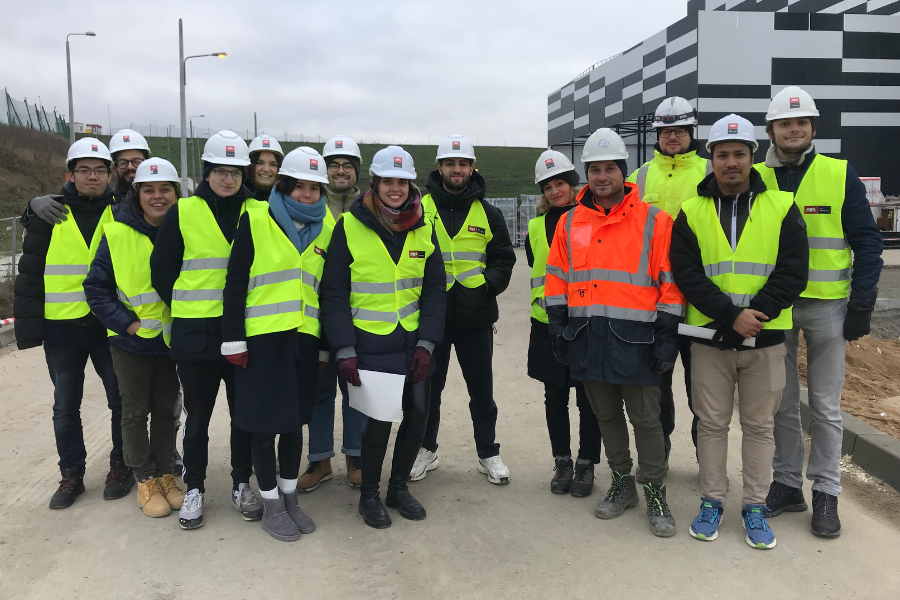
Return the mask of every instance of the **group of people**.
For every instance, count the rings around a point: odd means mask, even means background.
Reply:
[[[20,349],[43,345],[54,389],[53,419],[62,478],[49,508],[67,508],[84,490],[86,455],[80,417],[85,363],[90,357],[103,382],[111,412],[112,448],[104,498],[122,498],[138,483],[137,502],[147,516],[161,517],[177,509],[182,529],[202,527],[210,422],[222,382],[229,408],[232,502],[244,520],[257,521],[276,540],[293,541],[315,530],[315,522],[301,510],[298,494],[311,492],[333,477],[335,403],[341,388],[345,463],[349,484],[360,491],[358,510],[366,524],[377,529],[392,525],[385,504],[407,519],[424,520],[427,512],[408,487],[438,467],[440,408],[453,345],[467,388],[479,469],[493,485],[511,481],[496,440],[497,405],[493,396],[492,354],[499,295],[508,287],[516,258],[502,213],[485,201],[486,182],[476,168],[475,147],[463,136],[451,135],[441,143],[423,196],[411,154],[390,145],[371,157],[369,189],[358,189],[362,158],[358,145],[346,135],[327,140],[322,154],[305,146],[285,154],[277,140],[264,134],[247,144],[234,132],[220,131],[204,145],[202,178],[192,196],[183,199],[175,167],[152,155],[144,137],[125,129],[113,135],[108,148],[95,138],[82,138],[70,146],[63,192],[31,200],[22,219],[27,231],[15,292],[16,335]],[[716,540],[727,492],[727,442],[737,385],[742,433],[742,516],[747,543],[758,549],[776,546],[768,518],[808,509],[802,490],[803,449],[797,359],[800,330],[806,338],[812,445],[807,477],[813,481],[813,534],[839,536],[840,454],[844,343],[868,333],[882,262],[882,238],[873,221],[862,183],[848,162],[816,154],[814,141],[819,113],[810,94],[791,86],[773,98],[765,128],[772,143],[764,163],[752,164],[758,144],[752,123],[729,114],[710,128],[706,160],[698,155],[696,110],[685,98],[667,98],[652,122],[658,137],[654,158],[628,175],[625,141],[609,128],[592,133],[581,156],[586,186],[569,157],[549,149],[535,163],[535,181],[542,194],[524,246],[531,271],[531,324],[527,375],[542,382],[553,467],[551,493],[591,496],[602,443],[611,472],[609,491],[594,509],[600,519],[614,519],[639,503],[637,484],[643,485],[651,532],[665,538],[676,533],[665,484],[675,420],[672,372],[681,354],[701,487],[700,509],[689,534],[704,541]],[[349,386],[359,387],[368,371],[403,376],[402,406],[384,504],[379,490],[392,425],[351,407]],[[578,450],[573,461],[568,403],[573,386],[579,411]],[[638,465],[634,475],[626,413],[634,431]],[[308,428],[307,468],[301,473],[304,425]],[[183,468],[175,443],[183,414]],[[255,470],[260,497],[249,484]]]

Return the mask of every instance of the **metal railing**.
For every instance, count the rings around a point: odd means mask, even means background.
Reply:
[[[19,222],[19,217],[0,218],[0,280],[14,278],[16,274],[16,266],[21,255],[22,237],[24,233],[24,229]]]
[[[518,198],[487,198],[486,201],[493,206],[499,208],[503,214],[510,238],[514,246],[520,245],[518,234],[518,225],[517,210]]]

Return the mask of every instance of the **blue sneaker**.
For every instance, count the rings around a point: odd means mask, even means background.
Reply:
[[[723,507],[721,501],[705,497],[701,497],[701,506],[699,515],[693,521],[690,528],[690,535],[697,539],[705,541],[712,541],[718,538],[718,529],[722,522],[723,518]]]
[[[763,504],[748,504],[743,506],[742,511],[743,519],[746,530],[746,541],[751,547],[759,549],[770,549],[776,546],[776,540],[773,532],[769,529],[765,515],[767,507]]]

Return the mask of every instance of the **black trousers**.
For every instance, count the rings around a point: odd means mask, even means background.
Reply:
[[[553,456],[571,456],[571,440],[569,410],[570,387],[562,388],[545,383],[545,411]],[[575,388],[576,396],[576,402],[579,412],[579,448],[577,458],[590,461],[595,464],[600,463],[601,433],[597,419],[589,402],[583,386],[579,383]]]
[[[493,337],[493,326],[467,330],[446,329],[443,342],[435,348],[434,353],[437,371],[432,377],[428,422],[423,447],[435,453],[438,447],[437,439],[440,421],[441,394],[445,386],[449,367],[451,347],[455,346],[457,356],[470,398],[469,408],[474,430],[474,436],[478,458],[488,458],[499,454],[499,444],[495,442],[495,433],[498,410],[493,395],[492,355]]]
[[[660,386],[661,396],[660,411],[660,422],[662,426],[664,435],[668,438],[674,430],[675,424],[675,408],[673,390],[673,369],[663,374]],[[697,445],[697,428],[699,420],[693,410],[691,388],[691,352],[690,348],[691,338],[686,336],[680,336],[678,344],[684,371],[684,379],[688,400],[688,404],[693,416],[691,433],[695,449]]]
[[[188,490],[196,488],[205,493],[204,483],[208,461],[209,426],[221,382],[224,381],[229,412],[233,419],[235,401],[234,366],[223,359],[214,361],[177,361],[177,368],[184,392],[185,419],[183,444],[184,482]],[[241,483],[249,483],[252,472],[252,434],[235,428],[232,420],[230,439],[232,477],[235,488]]]
[[[276,467],[275,436],[279,435],[277,460],[282,479],[298,479],[301,464],[303,440],[302,433],[283,433],[279,434],[257,433],[252,433],[252,457],[258,483],[260,490],[267,491],[277,488]]]
[[[409,381],[405,383],[402,401],[403,417],[397,432],[391,469],[390,485],[396,487],[405,486],[423,440],[428,419],[430,388],[430,377],[415,385]],[[363,434],[360,459],[362,480],[361,493],[369,495],[377,495],[385,456],[392,426],[391,422],[380,421],[369,417]]]

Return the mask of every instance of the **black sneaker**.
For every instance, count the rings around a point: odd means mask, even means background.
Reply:
[[[841,530],[840,520],[838,514],[838,499],[836,496],[819,491],[813,490],[812,502],[813,506],[813,515],[811,524],[811,528],[814,535],[826,538],[835,538],[840,536]]]
[[[125,466],[111,467],[106,479],[103,495],[104,500],[111,500],[123,498],[128,495],[135,483],[135,481],[132,469]]]
[[[594,485],[594,465],[590,462],[583,462],[579,459],[575,464],[573,477],[570,492],[573,497],[586,497],[591,495]]]
[[[49,509],[64,509],[70,507],[78,496],[85,492],[83,480],[83,476],[67,476],[69,473],[63,473],[63,476],[59,483],[58,489],[53,495],[50,500]]]
[[[556,457],[554,469],[555,473],[551,481],[551,492],[558,494],[569,494],[573,476],[573,462],[571,458],[567,459]]]
[[[768,510],[767,518],[776,517],[785,511],[790,512],[803,512],[809,509],[803,494],[802,489],[789,486],[776,481],[772,481],[765,503]]]

